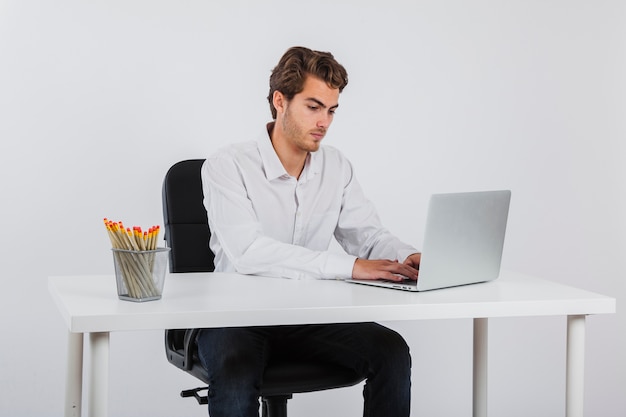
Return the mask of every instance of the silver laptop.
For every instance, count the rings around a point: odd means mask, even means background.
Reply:
[[[440,194],[433,194],[430,199],[422,248],[422,254],[418,281],[407,280],[400,282],[395,282],[380,280],[363,280],[351,279],[346,282],[411,291],[423,291],[490,281],[496,279],[499,275],[511,195],[509,190]]]

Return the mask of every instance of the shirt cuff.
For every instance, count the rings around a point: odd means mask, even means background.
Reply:
[[[352,255],[333,253],[328,253],[328,256],[322,279],[348,279],[352,277],[352,273],[357,257]]]

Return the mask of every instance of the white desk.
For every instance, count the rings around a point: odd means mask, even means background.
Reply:
[[[616,299],[575,288],[515,273],[503,272],[498,280],[493,282],[421,293],[413,293],[349,284],[338,281],[292,280],[218,273],[170,274],[166,278],[162,300],[140,303],[117,300],[114,276],[84,276],[50,277],[49,289],[69,328],[65,415],[77,417],[81,414],[83,359],[83,334],[89,334],[91,361],[88,387],[89,417],[103,417],[107,415],[109,354],[109,333],[115,331],[266,325],[470,318],[474,320],[474,374],[473,399],[474,417],[485,417],[487,412],[487,319],[496,317],[567,315],[566,417],[579,417],[583,415],[585,315],[615,313]]]

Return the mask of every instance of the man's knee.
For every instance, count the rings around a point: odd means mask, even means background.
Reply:
[[[404,369],[408,370],[411,366],[410,348],[404,338],[397,332],[381,325],[376,324],[373,343],[375,347],[374,355],[381,361],[381,366],[393,368],[397,371]]]
[[[224,329],[204,329],[200,331],[197,338],[198,352],[202,365],[206,368],[210,375],[216,375],[248,379],[259,379],[265,364],[265,343],[262,337],[249,329],[226,328]]]

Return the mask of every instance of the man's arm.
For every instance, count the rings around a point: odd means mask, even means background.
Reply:
[[[419,265],[421,254],[413,247],[401,241],[382,226],[374,205],[365,196],[355,176],[349,163],[350,174],[344,190],[341,213],[335,235],[338,241],[347,252],[355,254],[358,258],[353,267],[352,278],[359,279],[374,279],[401,280],[405,278],[417,280]],[[404,262],[398,262],[397,259],[404,259]]]

